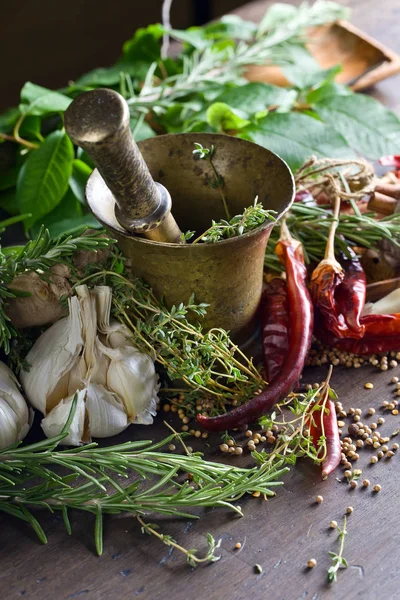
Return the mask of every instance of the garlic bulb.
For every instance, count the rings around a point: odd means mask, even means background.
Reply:
[[[29,431],[32,420],[32,414],[19,390],[19,385],[18,381],[10,369],[4,363],[0,362],[0,449],[3,449],[23,439]]]
[[[77,295],[69,299],[69,316],[61,319],[40,336],[25,359],[31,366],[29,372],[22,372],[21,380],[29,401],[45,415],[41,425],[47,437],[52,437],[60,433],[69,415],[74,397],[77,392],[77,405],[68,437],[63,440],[62,444],[75,445],[89,441],[92,437],[107,437],[118,434],[132,423],[151,424],[156,413],[158,382],[153,359],[134,347],[129,329],[116,321],[110,322],[112,294],[111,288],[102,285],[91,290],[84,285],[76,287]]]

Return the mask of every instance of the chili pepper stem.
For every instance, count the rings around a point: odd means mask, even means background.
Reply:
[[[334,265],[340,271],[342,271],[342,267],[335,257],[335,238],[336,232],[339,222],[339,218],[341,202],[341,199],[337,189],[336,183],[332,176],[330,176],[331,181],[333,186],[335,190],[335,196],[333,218],[329,233],[324,259],[321,264],[324,263],[328,263]]]

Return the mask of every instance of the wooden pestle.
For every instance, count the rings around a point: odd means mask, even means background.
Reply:
[[[124,98],[116,92],[108,89],[98,89],[80,94],[71,104],[65,114],[65,128],[72,141],[88,153],[115,198],[115,216],[122,227],[128,232],[142,235],[154,241],[174,243],[181,243],[181,232],[171,213],[171,198],[169,192],[160,184],[154,181],[131,133],[129,108]]]

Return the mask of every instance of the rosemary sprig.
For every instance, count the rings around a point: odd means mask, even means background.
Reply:
[[[348,566],[348,562],[343,556],[344,545],[345,537],[347,534],[347,515],[344,516],[343,528],[338,528],[338,538],[337,538],[340,543],[339,553],[337,554],[334,552],[329,552],[329,556],[332,558],[333,564],[328,570],[328,581],[331,583],[337,581],[337,573],[340,567],[347,568]]]
[[[10,299],[22,294],[11,289],[10,285],[15,277],[27,271],[35,271],[42,275],[49,271],[51,267],[60,262],[69,266],[73,269],[73,254],[78,250],[95,250],[109,246],[114,240],[102,237],[97,233],[73,236],[64,234],[54,239],[51,238],[48,230],[42,227],[36,238],[30,241],[24,246],[16,246],[0,250],[0,348],[4,349],[7,355],[10,351],[10,340],[19,334],[11,323],[6,313],[6,306]]]
[[[211,535],[208,539],[209,548],[205,559],[199,559],[194,550],[187,551],[170,538],[158,533],[153,525],[145,523],[144,519],[151,515],[170,515],[189,518],[197,518],[189,509],[204,507],[224,507],[242,515],[241,508],[232,504],[244,495],[259,490],[269,496],[275,495],[274,488],[283,484],[279,479],[288,471],[283,462],[247,469],[206,461],[198,454],[185,455],[165,453],[159,450],[177,437],[174,433],[157,443],[145,440],[101,448],[95,443],[65,450],[56,450],[66,435],[75,409],[74,403],[68,422],[59,436],[26,446],[13,446],[0,452],[0,511],[18,518],[30,524],[42,542],[47,543],[47,537],[35,515],[38,508],[61,512],[67,532],[72,532],[67,512],[71,509],[89,512],[95,516],[95,540],[97,553],[101,555],[103,544],[103,516],[109,514],[130,513],[136,517],[144,530],[185,553],[190,564],[216,559],[213,551],[218,547]]]

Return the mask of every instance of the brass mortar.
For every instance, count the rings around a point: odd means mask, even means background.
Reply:
[[[168,306],[187,301],[194,292],[196,301],[210,304],[203,322],[206,328],[219,327],[230,330],[235,340],[240,343],[248,339],[253,331],[262,289],[262,279],[265,248],[274,223],[268,220],[256,229],[241,236],[214,243],[178,244],[157,242],[128,233],[116,220],[114,212],[115,201],[99,172],[95,170],[89,179],[86,190],[88,204],[96,217],[117,240],[124,255],[129,258],[132,276],[142,277],[149,283],[157,297],[164,299]],[[172,211],[181,231],[195,230],[195,238],[211,226],[211,221],[225,218],[219,191],[211,186],[214,176],[210,163],[193,154],[195,141],[207,148],[214,146],[213,164],[225,183],[223,190],[232,216],[239,214],[254,202],[256,195],[266,209],[275,210],[277,220],[288,210],[293,201],[295,190],[294,180],[286,163],[274,153],[251,142],[221,134],[190,133],[158,136],[138,143],[139,148],[154,180],[162,184],[172,196]]]

